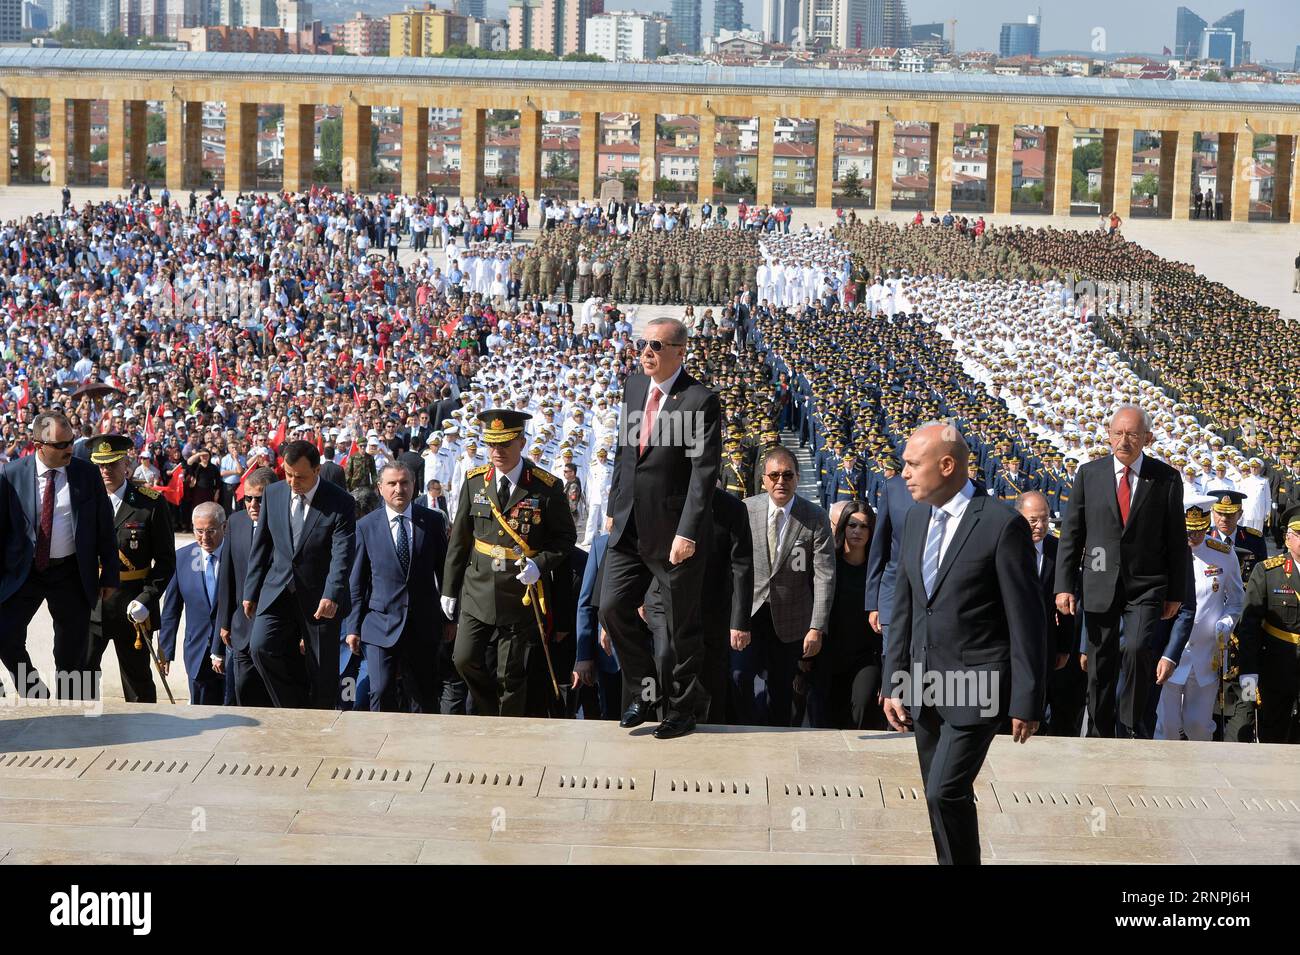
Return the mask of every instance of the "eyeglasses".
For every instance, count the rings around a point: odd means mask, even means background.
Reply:
[[[260,502],[263,496],[261,493],[255,494],[250,494],[245,491],[244,498],[245,502]]]
[[[1121,440],[1126,438],[1132,440],[1141,440],[1145,438],[1146,432],[1122,431],[1110,430],[1109,435],[1114,439]]]
[[[656,340],[637,340],[635,344],[637,352],[642,352],[648,347],[653,351],[657,353],[666,347],[684,347],[685,343],[669,342],[663,342]]]
[[[793,481],[797,476],[794,471],[787,470],[776,472],[766,472],[766,477],[774,483]]]
[[[40,441],[35,442],[41,446],[53,448],[57,450],[66,450],[73,446],[74,440],[68,440],[66,441]]]

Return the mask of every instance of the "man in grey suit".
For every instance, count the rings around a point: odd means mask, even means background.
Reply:
[[[766,664],[771,726],[790,726],[794,681],[802,660],[809,660],[820,652],[834,597],[835,567],[834,538],[828,515],[822,508],[795,494],[799,471],[797,460],[789,450],[779,445],[767,450],[760,465],[765,492],[746,499],[753,542],[754,574],[751,633]]]

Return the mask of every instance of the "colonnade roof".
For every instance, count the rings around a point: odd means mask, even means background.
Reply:
[[[1065,100],[1134,101],[1171,106],[1292,107],[1300,110],[1300,85],[1156,80],[1091,77],[1025,77],[975,73],[915,73],[767,67],[726,67],[714,65],[645,64],[397,57],[368,57],[272,54],[22,48],[0,48],[0,71],[111,72],[136,74],[266,76],[390,82],[396,80],[427,81],[439,86],[463,81],[538,87],[574,85],[675,87],[741,94],[775,90],[785,94],[823,96],[866,94],[933,97],[1023,97]]]

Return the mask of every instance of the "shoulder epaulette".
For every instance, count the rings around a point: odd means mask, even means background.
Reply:
[[[1205,543],[1211,548],[1221,553],[1229,553],[1234,549],[1229,545],[1217,539],[1206,538]]]
[[[466,473],[466,477],[475,477],[487,473],[491,468],[491,464],[476,467],[467,472]]]
[[[157,499],[161,496],[160,492],[153,487],[148,485],[138,484],[134,486],[136,491],[137,491],[149,499]]]
[[[1262,537],[1263,533],[1262,530],[1254,528],[1255,527],[1245,526],[1244,529],[1247,534],[1258,537]]]
[[[1286,554],[1281,554],[1268,558],[1261,562],[1260,566],[1264,567],[1265,569],[1270,570],[1282,565],[1286,559]]]
[[[531,467],[532,474],[548,486],[554,486],[558,480],[557,476],[535,465]]]

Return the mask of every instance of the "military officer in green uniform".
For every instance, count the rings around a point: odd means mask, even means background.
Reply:
[[[478,715],[524,716],[526,709],[526,688],[530,654],[541,651],[538,617],[546,625],[551,608],[550,575],[565,559],[576,540],[576,530],[562,482],[522,457],[528,413],[507,409],[490,409],[479,414],[491,464],[467,470],[451,532],[443,580],[443,610],[452,620],[460,610],[452,661],[468,685]],[[496,671],[487,669],[488,649],[496,644]]]
[[[1239,681],[1242,698],[1248,703],[1258,703],[1258,741],[1268,743],[1298,743],[1300,739],[1295,710],[1300,689],[1300,509],[1300,504],[1290,509],[1283,518],[1285,528],[1283,553],[1256,564],[1247,585],[1242,622],[1239,632]]]
[[[95,437],[90,444],[90,461],[98,466],[114,511],[114,526],[119,548],[120,586],[107,600],[101,599],[92,612],[90,626],[90,654],[87,669],[95,674],[97,699],[102,657],[110,642],[114,644],[121,675],[124,697],[127,702],[158,702],[151,671],[152,659],[147,647],[136,648],[135,622],[145,623],[151,633],[160,626],[160,599],[175,571],[176,548],[169,508],[156,489],[127,480],[132,466],[128,457],[134,446],[130,437],[112,434]]]

